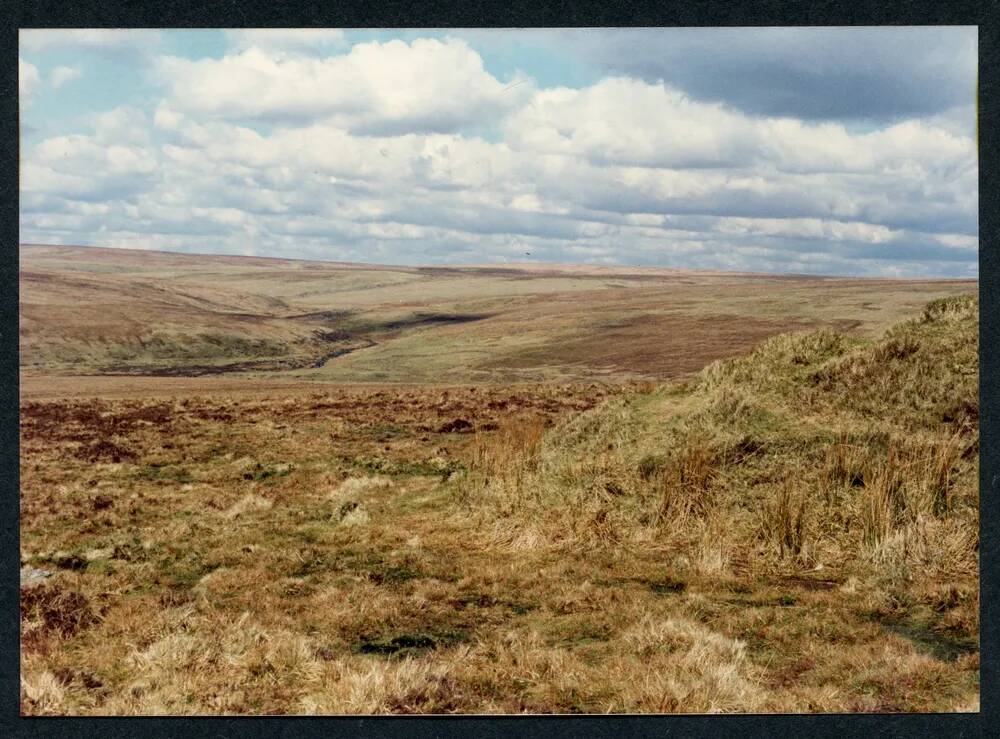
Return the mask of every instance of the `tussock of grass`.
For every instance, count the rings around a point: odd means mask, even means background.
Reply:
[[[460,500],[483,499],[488,496],[497,501],[507,511],[522,507],[527,502],[521,499],[528,490],[524,484],[528,474],[537,470],[544,428],[542,421],[537,418],[521,418],[515,417],[505,421],[495,433],[489,434],[478,432],[474,435],[470,450],[473,472],[465,476],[458,489]]]
[[[705,516],[712,504],[710,490],[712,482],[716,474],[714,452],[704,445],[693,445],[683,449],[675,460],[660,473],[660,484],[662,492],[661,504],[658,513],[660,522],[682,523],[690,516]]]
[[[22,673],[20,681],[22,712],[44,715],[56,714],[66,705],[66,691],[64,685],[51,671],[43,670],[26,674]]]
[[[221,514],[226,518],[231,519],[235,519],[255,511],[265,511],[271,508],[273,504],[272,500],[256,494],[250,494],[246,495]]]
[[[776,544],[780,557],[792,556],[796,557],[802,554],[806,541],[807,507],[809,498],[800,491],[796,490],[793,482],[787,481],[780,488],[775,499],[768,504],[765,510],[764,526],[767,536]]]
[[[369,522],[370,516],[367,510],[361,505],[352,502],[343,505],[339,511],[339,525],[347,527],[362,526]]]
[[[896,530],[901,520],[905,503],[900,493],[901,482],[898,470],[888,464],[869,477],[863,492],[861,510],[862,537],[864,544],[870,547],[876,547]]]
[[[388,477],[382,476],[365,476],[361,477],[350,477],[343,480],[331,494],[329,499],[337,501],[345,501],[363,494],[388,488],[392,483]]]

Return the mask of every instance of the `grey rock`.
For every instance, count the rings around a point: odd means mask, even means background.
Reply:
[[[30,566],[23,566],[20,571],[20,587],[23,588],[35,586],[42,582],[54,573],[47,570],[37,568]]]

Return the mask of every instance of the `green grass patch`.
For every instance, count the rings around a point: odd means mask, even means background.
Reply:
[[[650,590],[658,595],[677,594],[684,592],[687,586],[685,582],[669,578],[650,581],[646,582]]]
[[[251,468],[243,472],[242,476],[244,480],[258,482],[276,478],[285,477],[293,471],[294,467],[289,464],[262,464],[258,462]]]
[[[456,460],[440,460],[436,459],[411,461],[407,460],[393,460],[377,457],[373,458],[340,458],[342,462],[352,469],[372,474],[379,474],[394,477],[414,477],[418,476],[437,477],[446,480],[456,473],[467,471],[467,466]]]
[[[103,559],[96,559],[88,562],[85,570],[88,574],[103,575],[110,575],[114,574],[116,570],[110,561],[102,558]]]
[[[353,650],[357,653],[387,657],[400,658],[418,656],[441,648],[445,648],[469,640],[468,632],[460,630],[439,631],[406,633],[370,638],[362,638],[354,645]]]
[[[183,484],[192,483],[196,480],[192,475],[185,467],[171,464],[150,463],[141,467],[135,472],[134,478],[138,480],[165,483],[174,483]]]

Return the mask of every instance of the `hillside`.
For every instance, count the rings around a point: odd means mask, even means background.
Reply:
[[[21,246],[20,284],[21,368],[26,377],[61,375],[195,376],[229,374],[258,379],[354,382],[482,382],[664,379],[696,371],[712,360],[745,352],[763,339],[785,331],[822,327],[846,329],[859,336],[875,334],[931,299],[974,289],[975,282],[834,279],[678,271],[665,269],[530,265],[462,267],[396,267],[75,247]]]
[[[646,633],[672,629],[733,639],[719,668],[733,675],[723,686],[709,681],[678,697],[669,710],[759,710],[880,711],[961,710],[978,696],[978,301],[973,295],[930,302],[918,318],[900,323],[873,342],[826,330],[782,335],[767,341],[747,356],[712,364],[690,381],[667,385],[646,395],[619,397],[568,421],[542,440],[515,432],[501,444],[485,441],[459,494],[499,546],[510,552],[531,548],[607,553],[614,558],[634,559],[635,577],[652,571],[676,593],[670,628],[647,618]],[[674,648],[652,648],[650,665],[671,674]]]

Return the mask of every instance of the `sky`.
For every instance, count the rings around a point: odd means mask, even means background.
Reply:
[[[340,30],[21,30],[19,39],[20,241],[407,265],[533,262],[652,266],[763,272],[911,277],[976,277],[978,273],[977,30],[973,27],[763,28]]]

